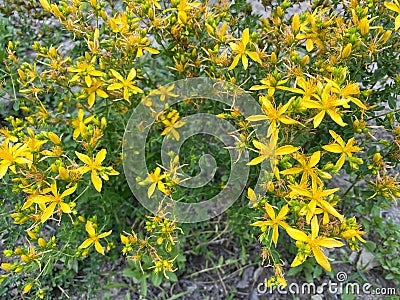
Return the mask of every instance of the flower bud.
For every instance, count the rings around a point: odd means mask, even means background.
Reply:
[[[46,242],[43,238],[39,238],[38,241],[38,245],[43,248],[47,247],[46,246]]]
[[[24,294],[28,293],[31,289],[32,289],[33,285],[32,283],[27,283],[29,284],[26,284],[22,292]]]
[[[348,43],[343,50],[341,56],[342,58],[346,58],[350,55],[352,48],[352,44],[350,43]]]

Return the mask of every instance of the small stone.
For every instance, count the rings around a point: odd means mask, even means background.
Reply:
[[[258,267],[255,271],[253,275],[253,281],[256,282],[257,282],[261,275],[264,269],[263,267]]]
[[[361,253],[357,262],[357,269],[359,270],[368,271],[374,268],[375,267],[380,265],[379,261],[377,260],[373,254],[368,251],[364,249],[361,252]]]
[[[249,297],[249,300],[259,300],[258,294],[256,289],[254,289],[251,293]]]
[[[238,283],[236,287],[239,289],[245,289],[249,287],[250,283],[250,281],[253,276],[254,267],[249,267],[244,270],[241,280]]]
[[[354,251],[350,254],[349,258],[349,262],[351,263],[355,263],[357,261],[358,253],[359,252]]]

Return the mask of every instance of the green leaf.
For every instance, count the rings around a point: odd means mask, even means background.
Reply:
[[[177,275],[173,272],[167,271],[166,273],[167,277],[168,275],[169,281],[173,282],[177,282],[178,280],[178,279]]]
[[[160,272],[156,272],[158,273],[153,272],[151,275],[151,281],[153,285],[158,286],[162,283],[163,278],[163,274]]]
[[[16,112],[17,111],[19,110],[20,102],[19,100],[15,100],[13,104],[13,108]]]
[[[322,268],[321,268],[317,266],[316,266],[313,273],[313,277],[315,278],[319,278],[321,276],[322,272]]]
[[[146,278],[142,278],[141,283],[140,281],[141,291],[141,295],[145,297],[147,296],[148,287],[147,283],[147,279]]]
[[[294,276],[300,273],[302,270],[303,269],[302,266],[296,266],[298,267],[294,267],[290,269],[289,270],[287,273],[288,276]]]
[[[388,104],[391,109],[395,110],[397,107],[396,100],[393,96],[389,96],[388,99]]]
[[[130,300],[131,299],[130,294],[128,291],[127,294],[124,296],[124,300]]]
[[[366,241],[364,244],[364,246],[368,251],[372,252],[374,251],[376,247],[376,243],[375,243],[371,241]]]

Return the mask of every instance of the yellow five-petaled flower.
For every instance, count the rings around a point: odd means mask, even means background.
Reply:
[[[70,82],[74,82],[78,80],[79,78],[83,78],[88,88],[89,87],[93,84],[92,83],[93,77],[100,77],[106,75],[104,72],[95,69],[94,65],[95,61],[95,56],[90,63],[85,62],[87,61],[78,62],[80,61],[77,62],[76,67],[70,67],[69,66],[68,71],[72,73],[78,73],[72,77],[70,81]]]
[[[297,241],[296,245],[299,249],[298,253],[291,265],[293,267],[297,266],[303,263],[312,252],[318,264],[322,266],[326,271],[331,271],[331,267],[327,257],[326,257],[321,248],[323,247],[330,248],[337,247],[341,247],[345,245],[343,243],[332,238],[318,236],[319,232],[318,220],[316,216],[311,220],[311,234],[307,235],[302,231],[290,227],[286,228],[286,230],[289,236]]]
[[[306,218],[306,222],[309,224],[312,217],[316,214],[316,210],[317,206],[331,215],[336,217],[341,220],[343,219],[343,216],[327,201],[324,198],[333,194],[340,189],[339,188],[331,189],[323,189],[322,185],[313,184],[311,189],[307,188],[303,185],[293,185],[289,186],[292,191],[290,196],[297,196],[299,195],[310,199],[310,201],[306,207],[307,211]]]
[[[287,205],[284,206],[276,216],[274,209],[270,204],[266,203],[265,206],[265,210],[270,220],[264,221],[258,221],[250,225],[255,226],[260,226],[262,229],[262,231],[265,231],[267,227],[272,227],[273,229],[272,236],[272,240],[276,246],[278,240],[279,234],[278,228],[280,226],[286,229],[286,228],[290,226],[285,222],[286,216],[289,211],[289,206]]]
[[[102,182],[101,178],[104,180],[109,180],[108,175],[119,175],[119,172],[114,170],[110,167],[101,166],[101,164],[105,158],[107,153],[106,149],[101,149],[97,154],[95,158],[90,158],[86,155],[78,152],[74,152],[80,160],[86,164],[77,170],[83,174],[90,171],[91,171],[91,180],[96,190],[100,192],[102,188]]]
[[[245,119],[251,122],[260,121],[266,120],[270,122],[269,129],[268,127],[267,137],[270,137],[273,133],[277,133],[278,125],[277,127],[277,122],[289,125],[290,124],[299,124],[296,120],[291,119],[290,117],[285,114],[289,107],[292,101],[290,101],[283,105],[281,103],[276,109],[268,97],[264,96],[260,96],[260,101],[262,105],[262,109],[265,115],[253,115]]]
[[[93,244],[95,245],[95,248],[97,252],[103,255],[105,255],[104,250],[101,244],[100,245],[99,239],[104,238],[108,236],[112,233],[112,230],[109,231],[104,233],[98,234],[96,234],[96,231],[94,225],[91,221],[87,221],[86,224],[85,228],[88,234],[89,234],[89,238],[88,238],[77,248],[82,249],[83,249],[87,248]]]
[[[18,143],[11,145],[9,144],[10,139],[6,138],[0,148],[0,178],[1,180],[10,168],[15,174],[15,164],[26,164],[31,165],[33,159],[33,155],[29,152],[26,144]]]
[[[63,197],[64,198],[74,193],[77,187],[76,185],[66,190],[60,194],[57,188],[57,182],[55,181],[50,187],[42,192],[46,193],[50,192],[53,194],[45,195],[38,195],[28,198],[27,202],[24,204],[23,209],[28,208],[32,203],[43,204],[51,202],[44,210],[41,216],[41,222],[43,223],[50,218],[53,214],[57,205],[58,205],[63,213],[72,213],[71,206],[63,201]]]
[[[253,140],[253,145],[258,149],[259,155],[259,156],[251,160],[248,164],[249,165],[256,165],[262,162],[267,159],[272,159],[276,157],[276,156],[280,156],[292,153],[297,151],[301,148],[290,145],[285,145],[277,148],[277,144],[274,133],[269,142],[264,144],[256,140]]]
[[[303,107],[310,108],[314,108],[320,110],[314,118],[313,122],[314,128],[318,127],[325,116],[326,112],[330,116],[333,121],[342,127],[347,124],[343,121],[339,113],[339,109],[336,107],[340,106],[347,105],[347,101],[343,98],[339,98],[331,92],[332,90],[332,84],[328,83],[322,88],[320,85],[320,94],[312,94],[318,101],[312,100],[303,100],[301,103]]]
[[[357,152],[359,152],[363,149],[359,147],[354,145],[357,141],[353,138],[349,139],[347,143],[345,144],[344,140],[335,132],[333,130],[329,130],[329,132],[334,139],[335,139],[335,143],[330,144],[328,145],[322,146],[323,149],[330,152],[341,154],[341,155],[338,161],[337,160],[336,165],[339,169],[343,166],[346,157],[350,158],[352,157],[352,153]],[[362,160],[359,161],[362,163]]]
[[[316,166],[320,160],[321,156],[320,151],[316,151],[308,158],[304,155],[295,153],[293,156],[299,163],[299,165],[285,170],[281,171],[281,174],[286,175],[292,175],[302,173],[301,184],[306,184],[310,178],[313,185],[322,184],[320,177],[326,179],[330,179],[333,177],[329,173],[319,170]]]
[[[78,116],[77,118],[72,120],[71,124],[74,129],[73,136],[73,138],[76,140],[81,134],[82,138],[86,138],[87,134],[87,129],[86,125],[90,123],[93,119],[94,117],[93,115],[88,117],[89,118],[84,119],[84,110],[80,109],[78,111]]]
[[[154,192],[156,187],[162,192],[166,195],[167,191],[163,182],[161,181],[166,178],[165,174],[161,174],[161,169],[160,167],[156,167],[155,171],[151,173],[148,174],[147,178],[143,181],[139,182],[139,185],[145,185],[149,183],[151,183],[151,184],[148,189],[148,194],[147,192],[149,199],[153,194]]]
[[[143,91],[139,87],[135,86],[135,82],[133,79],[136,77],[137,73],[136,71],[133,67],[128,74],[126,79],[124,79],[120,73],[112,69],[110,71],[112,74],[119,82],[113,83],[112,84],[108,86],[107,90],[114,90],[123,89],[123,98],[127,101],[129,102],[129,95],[130,91],[135,94],[139,93],[143,93]]]
[[[242,60],[242,63],[245,70],[248,68],[248,59],[246,55],[247,55],[253,60],[261,64],[262,64],[261,60],[257,52],[247,50],[247,46],[250,42],[249,28],[247,28],[243,31],[242,35],[242,39],[241,40],[236,42],[237,43],[230,42],[229,44],[232,50],[233,54],[237,54],[236,55],[231,65],[228,69],[229,70],[230,70],[234,69],[237,65],[240,59]]]

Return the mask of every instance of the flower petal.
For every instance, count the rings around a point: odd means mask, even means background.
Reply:
[[[100,243],[97,241],[95,241],[95,248],[97,252],[103,255],[105,255],[104,250]]]
[[[90,246],[93,242],[93,240],[89,238],[87,239],[83,242],[82,243],[78,248],[80,249],[84,249]]]
[[[313,247],[312,250],[316,260],[319,265],[320,265],[326,270],[330,272],[331,271],[331,267],[329,262],[327,258],[320,248],[318,247]]]
[[[95,230],[92,222],[91,221],[87,221],[85,227],[85,229],[89,235],[91,237],[95,236]]]
[[[292,228],[287,226],[286,231],[290,237],[298,241],[302,241],[304,242],[308,240],[308,236],[303,232],[297,229]]]
[[[91,165],[92,164],[92,160],[86,155],[78,152],[76,150],[75,152],[76,156],[83,162],[87,165]]]
[[[313,123],[314,125],[314,128],[317,128],[319,126],[325,115],[325,111],[324,110],[320,112],[314,117]]]
[[[100,177],[99,176],[96,171],[93,170],[91,174],[91,180],[95,188],[98,192],[101,192],[102,186],[102,181]]]
[[[246,164],[249,165],[256,165],[264,161],[267,158],[264,156],[259,156],[253,159],[248,163]]]
[[[105,158],[107,153],[106,149],[101,149],[97,154],[95,160],[95,162],[101,164],[101,162],[103,162]]]
[[[237,65],[241,56],[242,55],[237,55],[234,59],[231,65],[228,69],[229,71],[234,69]]]
[[[41,222],[43,223],[50,218],[54,211],[57,203],[55,202],[54,202],[50,204],[44,211],[41,217]]]
[[[109,236],[112,232],[112,230],[105,232],[98,235],[98,238],[103,238]]]

